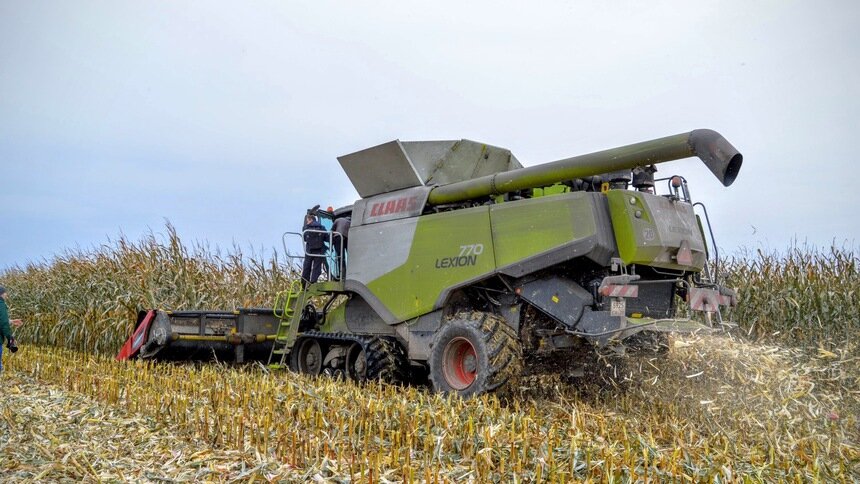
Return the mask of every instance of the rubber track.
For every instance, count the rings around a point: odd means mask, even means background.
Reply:
[[[366,380],[380,380],[387,383],[398,384],[406,381],[410,365],[402,345],[393,338],[361,335],[346,333],[326,333],[318,331],[308,331],[301,333],[300,338],[313,338],[317,340],[325,347],[335,344],[356,343],[361,345],[365,353],[367,364]]]

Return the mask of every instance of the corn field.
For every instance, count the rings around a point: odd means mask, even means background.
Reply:
[[[16,316],[27,320],[28,324],[19,330],[20,339],[29,343],[62,347],[100,354],[115,354],[119,345],[127,338],[136,318],[137,311],[144,308],[187,309],[271,306],[274,294],[288,286],[292,276],[288,265],[278,259],[277,254],[266,260],[252,254],[247,256],[237,247],[225,254],[202,244],[196,244],[190,248],[183,244],[172,226],[168,225],[164,237],[151,234],[139,242],[132,242],[123,237],[90,251],[68,251],[48,261],[10,269],[0,276],[0,282],[10,289],[10,308]]]
[[[114,354],[130,333],[139,309],[231,309],[257,306],[272,307],[274,293],[285,288],[296,275],[293,268],[276,253],[267,259],[254,254],[246,255],[238,246],[225,253],[199,243],[190,248],[183,244],[173,227],[167,224],[165,236],[151,234],[137,243],[121,237],[96,249],[68,251],[49,260],[11,268],[0,274],[0,283],[12,290],[11,309],[16,316],[30,322],[20,330],[21,339],[32,344],[42,344],[107,355]],[[791,248],[785,255],[758,253],[721,260],[721,273],[726,285],[739,291],[739,304],[730,317],[741,325],[741,332],[756,340],[838,348],[860,332],[860,255],[849,249],[832,248],[827,252],[810,249]]]
[[[808,345],[842,348],[845,342],[856,339],[860,326],[860,257],[855,251],[833,247],[826,251],[793,247],[783,256],[758,251],[753,255],[731,258],[723,262],[727,286],[739,288],[738,306],[733,315],[746,334],[755,338],[784,342],[791,345]]]
[[[660,357],[601,358],[598,375],[587,381],[572,382],[556,377],[528,377],[506,401],[490,395],[468,400],[434,395],[422,388],[370,385],[270,371],[258,365],[232,366],[113,361],[113,357],[131,330],[139,308],[214,309],[271,305],[273,293],[284,288],[295,274],[277,255],[265,258],[234,248],[225,254],[202,243],[186,247],[169,225],[164,236],[152,234],[135,243],[122,237],[94,250],[69,251],[52,259],[0,272],[0,283],[9,289],[12,316],[27,321],[17,332],[22,351],[4,355],[4,391],[0,393],[0,440],[1,478],[29,481],[242,481],[425,482],[710,481],[857,481],[860,477],[860,281],[857,253],[843,248],[824,251],[793,249],[781,256],[758,253],[724,260],[721,268],[728,285],[739,289],[739,306],[730,317],[742,325],[737,334],[726,336],[672,337],[670,353]]]

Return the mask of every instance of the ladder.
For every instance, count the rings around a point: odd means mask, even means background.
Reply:
[[[273,312],[279,321],[278,327],[268,362],[268,367],[272,369],[281,369],[286,367],[286,358],[292,345],[295,340],[301,316],[301,311],[296,312],[296,308],[303,308],[306,293],[303,289],[300,280],[294,280],[288,290],[277,292]]]

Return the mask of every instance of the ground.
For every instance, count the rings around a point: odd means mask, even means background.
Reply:
[[[271,479],[296,477],[300,475],[288,465],[264,458],[254,452],[207,447],[188,440],[152,418],[128,413],[115,406],[102,404],[82,395],[15,373],[6,373],[0,401],[3,422],[0,426],[0,480],[27,482],[99,482],[108,481],[195,482],[203,480],[244,481],[252,476]]]
[[[434,395],[423,388],[368,385],[268,371],[261,366],[184,365],[125,362],[53,348],[26,348],[5,360],[4,386],[0,396],[0,479],[27,482],[131,481],[136,482],[223,482],[256,480],[356,482],[487,481],[649,480],[731,481],[742,478],[766,482],[788,479],[860,481],[860,375],[856,353],[807,350],[752,343],[733,337],[676,337],[665,354],[599,358],[582,376],[532,376],[522,379],[506,400],[487,396],[465,400]]]

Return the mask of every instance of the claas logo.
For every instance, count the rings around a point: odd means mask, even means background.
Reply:
[[[405,212],[410,212],[418,210],[419,206],[418,197],[414,196],[403,197],[375,203],[371,207],[370,217],[377,217],[391,214],[395,214]]]

